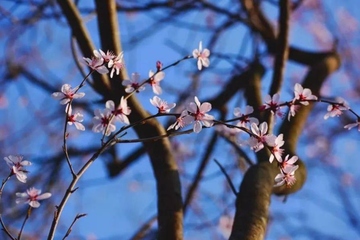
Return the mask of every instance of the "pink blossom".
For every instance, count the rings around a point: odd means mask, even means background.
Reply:
[[[127,100],[122,97],[120,101],[120,105],[116,108],[114,103],[112,100],[108,100],[106,103],[106,109],[109,109],[111,112],[119,122],[126,124],[130,124],[129,120],[127,116],[131,113],[131,109],[129,108],[127,104]]]
[[[111,112],[111,110],[107,109],[101,110],[97,109],[96,111],[95,109],[95,118],[94,116],[93,121],[94,127],[93,125],[92,131],[97,132],[101,132],[107,136],[111,135],[110,134],[116,130],[116,127],[113,123],[111,119],[113,115]]]
[[[279,136],[275,138],[274,145],[269,147],[272,147],[270,151],[271,151],[272,154],[270,155],[269,162],[272,163],[274,159],[274,158],[279,161],[281,161],[281,157],[284,151],[285,150],[280,148],[286,143],[283,141],[283,134],[279,134]]]
[[[349,130],[357,126],[358,127],[358,131],[360,131],[360,117],[359,119],[358,117],[357,122],[348,124],[344,126],[344,128]]]
[[[177,130],[180,128],[182,128],[186,125],[191,123],[191,118],[189,122],[188,115],[189,117],[188,112],[187,110],[184,110],[176,120],[175,123],[171,124],[167,129],[168,130],[172,129]]]
[[[192,52],[194,58],[197,59],[197,65],[199,70],[201,70],[203,66],[206,67],[208,67],[210,63],[209,58],[210,52],[209,50],[205,48],[203,51],[202,46],[202,41],[200,41],[198,49],[193,50],[193,54]]]
[[[94,50],[93,52],[95,56],[90,59],[91,58],[87,58],[83,57],[83,63],[90,67],[92,69],[96,71],[101,74],[106,74],[110,71],[104,65],[104,58],[99,54],[97,50]]]
[[[279,104],[280,95],[277,93],[272,96],[272,97],[269,95],[265,96],[265,109],[270,109],[270,111],[274,114],[275,114],[280,117],[284,116],[281,114]]]
[[[17,204],[22,203],[30,204],[29,205],[34,208],[38,208],[40,205],[39,200],[43,200],[51,197],[52,194],[50,193],[45,193],[41,194],[41,190],[33,187],[22,193],[17,192],[16,195],[19,198],[15,199]]]
[[[285,159],[280,158],[278,159],[280,164],[281,170],[282,168],[285,172],[286,170],[287,169],[292,168],[296,165],[293,164],[298,160],[298,157],[297,156],[293,156],[290,158],[289,159],[289,155],[290,154],[286,155]]]
[[[96,50],[93,51],[94,54],[96,58],[103,58],[106,64],[107,63],[111,61],[109,60],[113,60],[116,56],[113,52],[108,50],[106,53],[104,52],[100,49],[99,48],[99,52]]]
[[[144,86],[140,86],[139,80],[140,76],[138,73],[132,73],[131,79],[129,80],[124,80],[123,82],[123,86],[126,86],[125,91],[126,93],[130,93],[134,91],[138,92],[137,93],[144,90],[145,88]]]
[[[29,172],[25,169],[26,166],[30,166],[31,164],[31,162],[23,159],[23,156],[19,155],[10,155],[6,157],[4,157],[4,159],[9,167],[10,167],[12,172],[20,182],[26,183],[27,177],[27,175],[25,175]]]
[[[71,105],[67,105],[70,107],[66,108],[65,112],[68,112],[68,116],[67,121],[69,125],[70,125],[74,124],[77,130],[84,131],[85,129],[84,125],[80,122],[83,122],[83,114],[77,112],[74,114],[72,114],[72,109]]]
[[[308,88],[304,88],[298,83],[296,83],[294,89],[294,93],[295,95],[294,100],[296,100],[300,101],[300,103],[304,105],[308,105],[309,104],[308,100],[317,100],[317,98],[314,94],[313,96],[312,93],[310,89]]]
[[[191,121],[194,121],[193,131],[198,134],[202,129],[202,125],[206,126],[204,127],[209,127],[213,125],[213,123],[214,117],[206,113],[210,111],[212,107],[210,103],[206,102],[205,102],[201,104],[197,97],[195,96],[194,100],[196,101],[194,102],[190,102],[190,103],[187,108]]]
[[[249,117],[252,112],[253,114],[253,107],[251,106],[246,106],[245,111],[244,113],[241,113],[240,108],[235,108],[233,113],[236,117],[241,118],[238,120],[240,120],[236,125],[240,127],[246,127],[246,124],[249,123],[251,124],[252,123],[258,124],[259,123],[258,119],[253,117]]]
[[[251,136],[249,140],[248,139],[248,143],[252,149],[256,152],[264,148],[264,144],[266,144],[272,146],[276,143],[275,142],[276,137],[273,135],[272,134],[270,135],[267,134],[268,128],[268,126],[266,122],[262,122],[258,127],[256,123],[252,123],[250,128],[252,133],[256,136]]]
[[[120,71],[124,66],[123,57],[123,53],[122,51],[119,55],[109,61],[108,66],[110,68],[112,68],[110,75],[110,78],[112,78],[115,71],[116,71],[116,75],[119,75]]]
[[[296,181],[295,175],[295,171],[297,170],[299,166],[297,165],[295,166],[293,166],[286,169],[283,169],[275,178],[275,183],[274,187],[278,187],[283,185],[284,184],[285,184],[289,187],[293,185]]]
[[[160,95],[162,92],[162,90],[160,86],[160,81],[162,81],[165,76],[165,73],[161,71],[154,74],[154,72],[150,70],[149,73],[149,83],[152,87],[154,93],[158,95]]]
[[[60,102],[60,104],[64,105],[69,103],[72,99],[76,99],[81,98],[85,96],[85,93],[81,92],[75,93],[78,89],[78,87],[77,87],[73,89],[72,90],[71,85],[67,84],[64,84],[61,88],[61,92],[54,92],[52,95],[53,98],[58,100],[62,100]]]
[[[345,100],[341,98],[338,98],[338,103],[332,104],[329,105],[327,109],[328,112],[325,114],[324,118],[325,120],[329,118],[330,117],[340,117],[338,116],[342,115],[342,111],[345,111],[350,109],[349,106]]]
[[[289,103],[290,107],[289,105],[288,120],[289,122],[290,120],[290,118],[295,116],[296,113],[300,107],[300,106],[295,104],[295,101],[293,101]]]
[[[169,104],[165,101],[161,99],[157,96],[154,96],[151,100],[150,98],[150,102],[153,106],[157,107],[159,113],[166,113],[171,112],[169,111],[177,105],[174,103]]]

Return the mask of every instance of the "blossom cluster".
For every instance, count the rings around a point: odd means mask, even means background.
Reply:
[[[178,113],[170,113],[171,110],[175,108],[176,103],[169,103],[158,96],[163,92],[160,84],[165,79],[165,74],[164,70],[169,67],[163,68],[163,64],[159,60],[156,64],[156,71],[149,70],[148,78],[141,81],[139,73],[132,73],[131,79],[123,81],[124,90],[127,95],[121,97],[119,105],[111,100],[106,101],[104,109],[98,109],[94,111],[93,125],[92,130],[101,133],[106,136],[110,136],[116,129],[116,121],[126,125],[131,124],[129,118],[131,110],[128,105],[127,100],[131,95],[145,90],[145,85],[150,85],[155,96],[149,101],[157,110],[156,115],[163,115],[176,116],[175,122],[170,125],[167,130],[178,130],[192,124],[192,132],[199,133],[205,126],[206,128],[221,124],[221,122],[215,120],[214,116],[209,114],[212,108],[209,102],[200,102],[197,96],[194,97],[194,101],[189,102],[183,110]],[[264,148],[270,149],[271,154],[269,160],[270,163],[276,161],[280,169],[280,173],[275,178],[275,186],[280,186],[284,184],[291,187],[295,182],[295,171],[299,168],[295,164],[298,158],[297,156],[285,156],[283,134],[276,135],[267,132],[269,127],[267,122],[260,123],[259,119],[253,117],[254,108],[250,106],[246,106],[245,111],[241,112],[240,108],[234,108],[234,114],[238,122],[234,125],[226,124],[222,126],[222,130],[234,136],[241,132],[245,132],[251,136],[246,141],[239,141],[240,145],[248,145],[253,151],[257,152]],[[281,118],[285,115],[282,111],[283,108],[289,108],[287,118],[290,122],[291,117],[294,117],[300,107],[309,105],[309,102],[320,101],[329,103],[328,111],[324,117],[324,119],[341,115],[343,111],[350,109],[347,103],[341,99],[335,102],[319,100],[317,96],[313,95],[310,89],[296,83],[294,87],[294,97],[290,101],[280,102],[280,94],[269,95],[264,98],[264,103],[259,109],[259,111],[269,111],[274,115]],[[105,52],[100,49],[94,50],[92,58],[83,58],[84,63],[93,71],[96,71],[101,74],[106,74],[110,72],[110,77],[113,78],[114,74],[119,75],[121,70],[124,66],[123,56],[123,52],[117,55],[110,51]],[[85,130],[84,124],[82,126],[83,116],[80,112],[73,113],[71,106],[72,100],[84,97],[85,93],[78,92],[83,85],[83,83],[73,89],[69,84],[64,84],[61,89],[61,92],[56,92],[52,94],[53,98],[60,100],[61,104],[66,105],[67,123],[70,125],[74,124],[78,130]],[[192,58],[197,60],[197,67],[199,70],[210,65],[209,57],[210,55],[210,50],[204,49],[200,41],[198,49],[193,50],[192,55],[183,59]],[[356,122],[345,126],[349,130],[357,125],[360,132],[359,117],[353,112],[358,118]]]
[[[24,157],[20,155],[10,155],[6,157],[4,157],[4,159],[9,167],[10,167],[11,171],[9,176],[12,177],[11,176],[15,175],[18,180],[23,183],[26,183],[27,179],[27,175],[28,171],[24,168],[33,164],[29,161],[24,159]],[[16,203],[24,203],[28,204],[33,208],[38,208],[40,205],[39,201],[51,197],[51,193],[45,193],[41,194],[41,190],[33,187],[32,187],[27,190],[27,191],[22,193],[18,192],[16,193],[17,199],[16,198]],[[3,181],[2,186],[3,187],[6,182],[7,181]]]

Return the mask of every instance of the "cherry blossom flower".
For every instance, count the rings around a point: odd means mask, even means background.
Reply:
[[[17,204],[22,203],[28,204],[33,208],[38,208],[40,205],[39,201],[42,200],[46,199],[51,197],[53,195],[50,193],[45,193],[41,194],[41,190],[33,187],[22,193],[17,192],[16,195],[19,198],[15,199]]]
[[[130,93],[134,91],[136,91],[138,94],[141,90],[142,92],[145,88],[144,86],[140,86],[139,80],[140,76],[138,73],[132,73],[131,79],[129,80],[124,80],[123,82],[123,86],[126,86],[125,91],[126,93]]]
[[[297,156],[293,156],[290,158],[289,159],[289,154],[284,158],[286,159],[278,158],[280,165],[281,169],[286,172],[290,172],[288,171],[287,170],[287,169],[292,168],[296,165],[293,164],[298,160],[298,157]]]
[[[11,168],[12,174],[16,176],[17,179],[21,182],[26,183],[27,177],[27,175],[25,175],[29,172],[25,169],[26,166],[30,166],[31,164],[31,162],[23,159],[23,156],[19,155],[10,155],[6,157],[4,157],[4,159],[9,167]]]
[[[358,131],[360,131],[360,117],[359,119],[358,117],[357,122],[345,125],[344,128],[349,130],[357,126],[358,127]]]
[[[268,128],[268,126],[266,122],[264,122],[259,125],[260,126],[256,125],[258,124],[252,123],[250,128],[252,133],[256,136],[251,136],[249,140],[248,139],[248,143],[252,149],[256,152],[264,148],[264,144],[271,145],[269,146],[274,146],[276,137],[275,136],[271,134],[269,135],[267,134]]]
[[[253,107],[251,106],[246,106],[245,108],[245,112],[243,113],[242,114],[240,108],[235,108],[233,113],[236,117],[241,118],[238,120],[240,120],[236,125],[240,127],[246,127],[246,124],[249,123],[251,124],[252,123],[258,124],[259,123],[258,119],[253,117],[249,117],[250,114],[253,113]]]
[[[131,109],[129,108],[127,104],[127,100],[122,97],[120,101],[120,105],[116,109],[114,103],[112,100],[108,100],[105,105],[107,110],[108,108],[111,112],[119,122],[126,124],[130,124],[129,120],[127,116],[128,115],[131,113]]]
[[[113,52],[108,50],[105,54],[105,52],[103,52],[100,48],[99,51],[95,50],[93,52],[96,58],[103,58],[106,64],[107,63],[111,61],[109,60],[113,60],[116,56]]]
[[[72,99],[76,99],[81,98],[85,96],[85,93],[81,92],[76,92],[78,89],[78,87],[72,89],[70,84],[64,84],[61,88],[61,92],[56,92],[52,93],[52,97],[55,99],[60,100],[60,104],[64,105],[69,103]]]
[[[153,106],[157,107],[159,113],[166,113],[171,112],[169,111],[177,105],[174,103],[169,104],[165,101],[161,99],[157,96],[154,96],[151,100],[150,98],[150,102]]]
[[[293,101],[289,103],[289,108],[288,117],[288,121],[290,121],[290,118],[295,116],[296,113],[300,107],[300,106],[295,104],[295,101]]]
[[[80,122],[83,122],[83,114],[77,112],[74,114],[72,114],[72,109],[71,105],[67,105],[70,106],[66,108],[65,111],[66,113],[67,111],[68,115],[67,121],[69,125],[70,125],[74,124],[77,130],[84,131],[85,129],[84,125]]]
[[[172,129],[177,130],[180,128],[182,128],[186,125],[190,124],[192,120],[192,119],[187,118],[189,117],[188,112],[187,110],[184,110],[176,120],[175,123],[171,124],[167,129],[168,130]]]
[[[192,118],[191,121],[194,121],[193,132],[198,133],[202,130],[202,126],[209,127],[213,125],[213,123],[214,117],[206,113],[210,111],[212,107],[210,103],[206,102],[205,102],[201,104],[197,97],[195,96],[194,98],[195,102],[190,102],[190,103],[187,107],[187,109],[189,113],[189,117]]]
[[[275,183],[274,187],[278,187],[284,185],[282,184],[286,184],[289,187],[293,185],[296,181],[295,175],[295,171],[297,170],[299,166],[297,165],[286,169],[283,169],[275,178]]]
[[[280,148],[286,143],[283,141],[283,134],[279,134],[276,138],[274,142],[274,146],[269,146],[272,147],[270,151],[271,151],[272,154],[270,155],[269,162],[272,163],[274,159],[274,158],[279,161],[281,161],[281,157],[284,151],[285,150]]]
[[[275,114],[280,117],[284,116],[283,115],[280,111],[279,103],[280,95],[277,93],[272,96],[272,97],[269,95],[265,96],[264,100],[265,100],[264,110],[265,109],[270,109],[270,111],[274,114]]]
[[[338,98],[338,103],[334,104],[330,104],[327,109],[328,112],[325,114],[324,118],[325,120],[329,118],[330,117],[340,117],[338,116],[342,115],[342,111],[345,111],[350,109],[348,104],[344,99],[340,98]]]
[[[123,57],[123,53],[122,51],[119,55],[109,61],[108,66],[110,68],[112,68],[110,75],[110,78],[112,78],[115,71],[116,71],[116,75],[119,75],[120,71],[124,66]]]
[[[95,109],[95,118],[94,116],[93,121],[94,127],[93,125],[92,131],[97,132],[101,132],[107,136],[108,136],[113,132],[116,130],[116,126],[112,123],[111,118],[113,115],[110,110],[106,108],[107,109],[101,110],[97,109],[96,111]]]
[[[160,81],[165,77],[165,73],[161,71],[156,73],[155,72],[155,77],[154,74],[154,73],[151,69],[149,72],[149,83],[152,87],[154,93],[158,95],[160,95],[162,92],[162,90],[160,86]]]
[[[83,63],[90,67],[92,69],[96,71],[101,74],[106,74],[110,71],[104,65],[104,58],[102,57],[101,56],[97,50],[95,50],[93,51],[94,55],[95,56],[90,59],[91,58],[87,58],[83,57]]]
[[[304,105],[308,105],[309,104],[308,100],[317,100],[318,98],[314,95],[312,95],[312,93],[310,89],[308,88],[304,88],[298,83],[296,83],[294,89],[294,93],[295,95],[294,100],[296,100],[300,101],[300,103]]]
[[[198,70],[201,70],[203,66],[206,67],[208,67],[210,63],[210,62],[208,58],[210,55],[210,51],[207,49],[202,49],[202,41],[200,41],[198,49],[193,50],[193,54],[192,52],[194,58],[197,59],[197,64]]]

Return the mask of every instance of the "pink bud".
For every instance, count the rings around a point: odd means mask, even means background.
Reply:
[[[162,64],[160,61],[157,61],[156,64],[157,71],[161,71],[163,65]]]

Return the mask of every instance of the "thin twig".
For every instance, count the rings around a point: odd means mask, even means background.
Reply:
[[[31,213],[31,211],[32,207],[30,205],[27,211],[27,213],[22,225],[19,233],[18,236],[17,240],[20,240],[21,238],[22,232],[27,221]]]
[[[87,215],[88,214],[77,214],[73,221],[69,227],[64,237],[63,236],[63,240],[65,240],[70,234],[72,230],[72,228],[76,221],[81,218]]]
[[[12,169],[6,179],[3,180],[0,188],[0,202],[1,200],[2,194],[5,186],[7,182],[14,173],[12,171]],[[14,239],[11,235],[10,233],[5,226],[4,222],[3,224],[2,215],[2,208],[0,208],[0,221],[3,228],[3,232],[4,230],[6,234],[12,239]]]
[[[2,216],[0,213],[0,223],[2,227],[2,229],[6,234],[6,235],[10,237],[11,240],[16,240],[11,234],[7,228],[6,227],[3,221]]]
[[[235,188],[233,183],[232,182],[230,178],[221,164],[215,159],[214,160],[217,165],[218,165],[222,172],[225,176],[229,184],[231,189],[235,195],[236,197],[238,194],[238,193]]]

